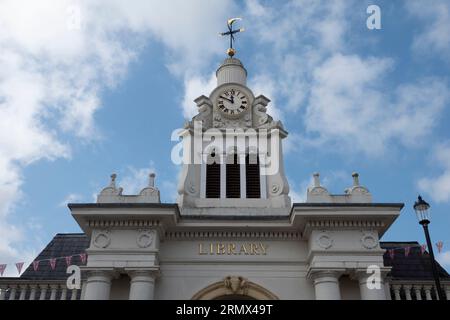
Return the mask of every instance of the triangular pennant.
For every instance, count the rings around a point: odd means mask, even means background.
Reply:
[[[72,256],[66,256],[65,259],[67,267],[68,266],[72,265],[71,264]]]
[[[86,253],[81,253],[83,254],[79,254],[82,264],[85,264],[86,262],[87,257]]]
[[[40,261],[38,260],[34,260],[36,261],[32,261],[34,262],[32,263],[34,271],[38,271]]]
[[[49,261],[50,265],[52,270],[54,270],[56,266],[56,258],[51,258]]]
[[[424,254],[425,250],[426,252],[427,246],[426,244],[422,244],[421,247],[421,254]]]
[[[3,274],[7,266],[7,264],[0,264],[0,276],[3,276]]]
[[[18,272],[20,276],[21,272],[22,268],[23,268],[24,262],[19,262],[15,264]]]
[[[394,255],[395,253],[394,249],[390,249],[388,250],[390,258],[393,260],[394,259]]]
[[[411,247],[405,247],[404,249],[405,257],[409,257],[408,256],[410,252]]]
[[[437,249],[438,247],[438,252],[441,253],[443,246],[443,241],[439,241],[436,243]]]

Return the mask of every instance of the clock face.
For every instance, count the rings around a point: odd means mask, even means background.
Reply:
[[[248,99],[246,95],[241,91],[237,89],[227,89],[221,93],[217,99],[217,105],[220,111],[224,114],[228,116],[236,116],[240,114],[247,109],[248,105]]]

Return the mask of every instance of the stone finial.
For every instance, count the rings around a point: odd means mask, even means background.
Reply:
[[[320,187],[320,174],[317,172],[313,174],[314,182],[314,187]]]
[[[116,185],[116,181],[117,175],[114,173],[110,175],[111,179],[109,185],[103,189],[100,193],[97,198],[97,202],[100,203],[109,203],[120,202],[120,197],[122,194],[122,188],[117,188]]]
[[[316,171],[313,175],[313,186],[312,186],[307,189],[307,202],[322,202],[327,203],[325,202],[330,202],[330,197],[329,193],[327,189],[320,185],[320,174]]]
[[[110,175],[111,181],[110,179],[110,184],[109,186],[113,188],[117,187],[116,186],[115,181],[117,177],[117,174],[113,173]]]
[[[353,186],[357,186],[361,185],[359,183],[359,174],[355,172],[352,173],[353,181]]]
[[[155,173],[150,173],[149,176],[149,182],[148,186],[153,188],[154,186],[155,188],[155,175],[156,177]]]
[[[359,203],[368,203],[372,202],[372,198],[370,193],[368,189],[360,184],[359,179],[359,174],[355,172],[351,174],[353,178],[353,183],[352,187],[346,189],[345,192],[347,198],[346,202]]]

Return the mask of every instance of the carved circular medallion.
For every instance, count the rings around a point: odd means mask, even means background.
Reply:
[[[94,241],[94,245],[99,248],[105,248],[109,246],[111,241],[111,237],[110,236],[109,231],[105,230],[106,231],[101,231],[95,236]]]
[[[330,235],[326,234],[327,233],[322,233],[317,239],[317,243],[319,246],[320,247],[324,249],[328,249],[331,247],[332,247],[334,241],[333,240]]]
[[[195,185],[193,181],[189,181],[187,191],[191,194],[195,194],[196,192],[196,190]]]
[[[370,234],[364,234],[361,239],[362,246],[367,249],[371,249],[375,248],[378,244],[377,240],[374,235]]]
[[[154,239],[154,232],[151,230],[143,230],[142,232],[141,230],[137,237],[137,245],[141,248],[146,248],[150,246],[153,243]]]
[[[280,188],[278,184],[273,184],[271,188],[271,193],[276,194],[279,190]]]

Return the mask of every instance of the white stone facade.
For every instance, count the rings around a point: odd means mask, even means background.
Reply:
[[[202,96],[195,100],[200,112],[182,130],[184,157],[201,160],[184,163],[179,184],[177,204],[161,204],[158,190],[151,174],[148,185],[136,196],[126,196],[115,184],[116,175],[112,175],[111,183],[99,194],[97,204],[69,204],[73,216],[91,240],[87,263],[82,271],[88,276],[83,286],[82,299],[219,299],[230,295],[236,298],[275,299],[388,299],[384,278],[389,269],[383,265],[383,251],[380,247],[379,239],[398,216],[403,205],[373,203],[369,191],[359,184],[359,176],[353,173],[353,185],[342,195],[331,195],[320,183],[318,174],[314,174],[314,184],[308,190],[306,203],[291,204],[288,182],[284,173],[282,143],[287,134],[281,122],[273,120],[266,112],[270,100],[264,96],[255,97],[246,84],[247,72],[239,60],[229,57],[217,70],[217,86],[208,97]],[[243,137],[243,148],[233,149],[240,161],[239,197],[228,197],[227,188],[237,187],[226,182],[228,165],[222,161],[217,172],[220,178],[216,197],[207,196],[208,183],[206,158],[212,154],[207,148],[210,137],[195,147],[195,122],[202,124],[201,133],[212,128],[221,134],[228,129],[252,129],[258,132],[268,128],[267,142],[272,148],[270,153],[258,146],[252,146],[248,134],[244,132],[233,133],[233,139]],[[258,197],[251,199],[245,191],[248,186],[246,157],[250,152],[259,156],[259,162],[270,156],[277,162],[277,171],[267,173],[265,167],[259,163]],[[379,288],[369,288],[372,281],[369,268],[378,268],[380,284]],[[220,156],[227,158],[229,151],[224,141],[216,150],[225,150]],[[237,92],[235,97],[227,97],[227,92]],[[241,101],[237,106],[234,99]]]

